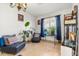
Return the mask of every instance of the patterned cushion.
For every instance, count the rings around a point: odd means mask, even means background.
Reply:
[[[13,44],[17,42],[22,42],[23,40],[22,35],[16,35],[18,36],[14,35],[6,35],[2,36],[4,39],[4,41],[5,45],[9,45]]]
[[[5,45],[9,45],[13,44],[17,42],[16,36],[4,36]]]
[[[11,37],[5,40],[6,42],[5,43],[6,45],[10,45],[16,43],[17,41],[16,37]]]

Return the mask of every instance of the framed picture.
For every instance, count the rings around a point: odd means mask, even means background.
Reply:
[[[41,21],[39,19],[37,23],[39,24],[37,25],[40,25]]]
[[[24,21],[24,16],[22,14],[18,14],[18,21]]]

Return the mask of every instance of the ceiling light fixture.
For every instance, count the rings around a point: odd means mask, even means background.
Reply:
[[[13,7],[17,7],[18,11],[22,10],[21,9],[25,12],[27,8],[27,3],[10,3],[10,7],[13,8]]]

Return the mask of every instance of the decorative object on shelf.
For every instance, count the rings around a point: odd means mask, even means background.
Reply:
[[[78,11],[78,7],[79,6],[75,5],[73,11],[72,10],[73,19],[74,19],[78,18],[76,16]]]
[[[74,19],[70,20],[65,20],[65,24],[76,24],[76,20]]]
[[[64,19],[67,20],[71,20],[72,19],[72,15],[64,15]]]
[[[72,11],[73,19],[76,19],[76,12],[74,10]]]
[[[10,7],[13,8],[13,7],[17,7],[18,11],[22,10],[21,9],[25,12],[27,8],[27,3],[10,3]]]
[[[24,21],[24,16],[22,14],[18,14],[18,21]]]
[[[78,5],[75,5],[74,8],[75,13],[79,12],[78,11]]]
[[[76,33],[74,32],[69,32],[69,40],[74,41],[75,41],[76,35]]]

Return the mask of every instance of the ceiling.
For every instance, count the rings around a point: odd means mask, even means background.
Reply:
[[[43,16],[47,14],[54,13],[54,12],[63,10],[72,8],[72,3],[29,3],[28,5],[27,12],[34,16]]]

